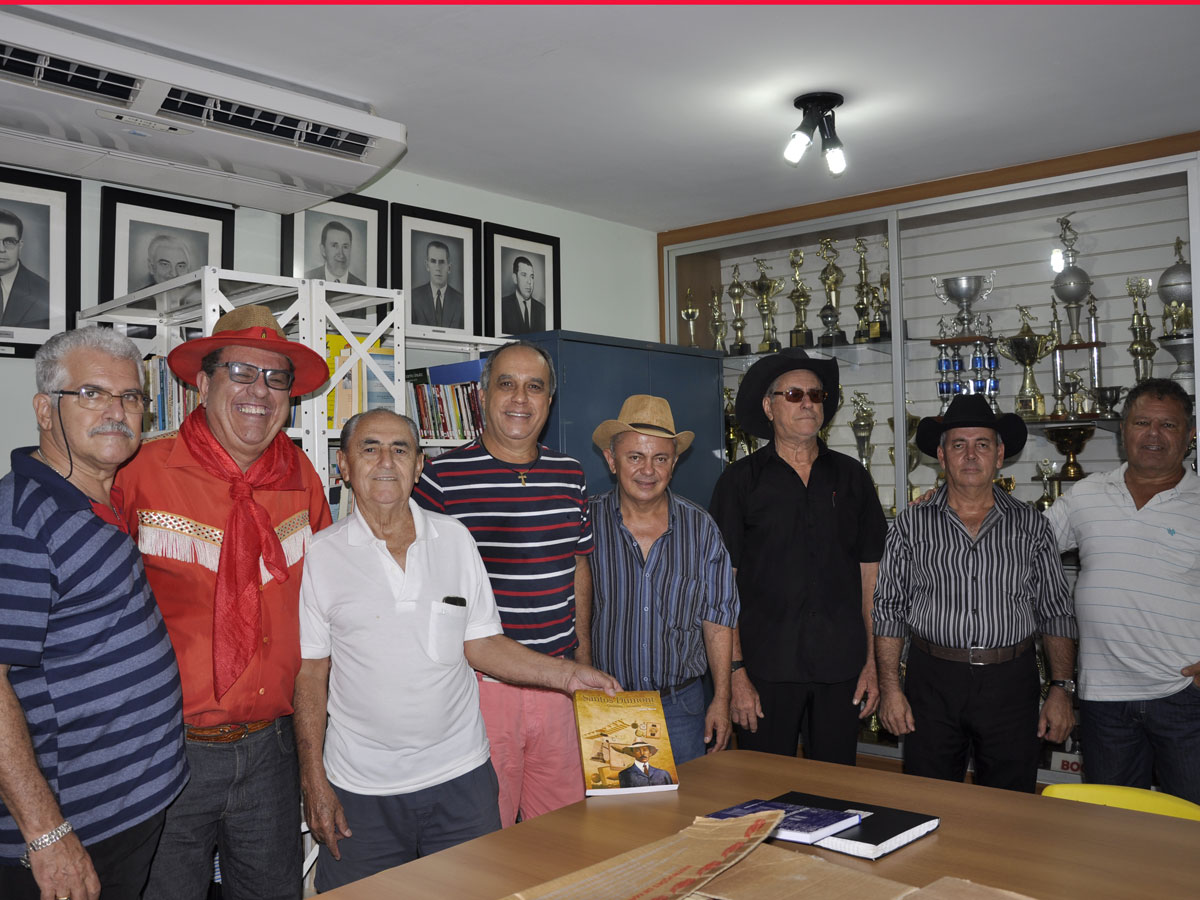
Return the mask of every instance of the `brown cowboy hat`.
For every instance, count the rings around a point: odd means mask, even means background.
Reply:
[[[639,740],[635,742],[619,749],[620,753],[633,757],[635,754],[629,751],[640,748],[649,748],[653,756],[659,751],[657,747],[643,740]]]
[[[617,419],[604,420],[593,432],[593,442],[602,450],[609,449],[613,437],[621,433],[632,431],[642,434],[676,440],[677,454],[681,454],[691,446],[695,436],[693,431],[676,432],[670,405],[666,399],[650,395],[636,394],[625,399]]]
[[[809,370],[817,376],[826,395],[823,405],[823,423],[829,423],[838,409],[839,399],[839,369],[836,359],[822,359],[810,357],[803,348],[789,348],[768,355],[754,363],[745,374],[738,391],[735,409],[737,421],[745,431],[754,436],[770,440],[774,434],[773,426],[763,410],[762,400],[770,386],[780,375],[793,370]]]
[[[229,346],[241,346],[264,350],[284,355],[293,363],[296,375],[289,396],[296,397],[310,393],[323,385],[330,378],[327,362],[317,353],[301,343],[287,339],[268,307],[259,305],[247,305],[236,308],[222,316],[215,325],[211,336],[185,341],[168,354],[168,365],[174,373],[188,384],[196,385],[202,361],[211,352]]]
[[[936,457],[941,436],[948,430],[956,428],[981,427],[995,430],[1004,446],[1004,455],[1006,460],[1017,455],[1023,448],[1027,439],[1027,427],[1021,417],[1011,412],[998,416],[992,410],[989,402],[982,394],[956,396],[943,417],[924,417],[919,422],[914,442],[922,452],[932,457]]]

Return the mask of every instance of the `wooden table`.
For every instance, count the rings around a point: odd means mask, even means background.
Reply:
[[[684,828],[696,817],[750,798],[770,798],[790,790],[898,807],[941,816],[938,830],[876,862],[782,841],[777,844],[910,885],[923,886],[946,874],[1048,900],[1127,900],[1145,897],[1184,898],[1200,895],[1200,822],[1196,822],[1000,790],[744,751],[727,751],[681,765],[679,791],[594,798],[393,869],[321,896],[342,900],[390,900],[394,898],[433,898],[437,900],[492,900],[602,860]]]

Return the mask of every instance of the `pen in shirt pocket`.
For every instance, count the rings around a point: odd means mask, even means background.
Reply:
[[[447,605],[459,607],[466,607],[466,601],[464,597],[450,596],[446,596],[442,598],[442,603]]]

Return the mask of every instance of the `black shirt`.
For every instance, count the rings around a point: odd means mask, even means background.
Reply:
[[[722,533],[735,569],[742,606],[739,623],[743,655],[748,673],[768,681],[837,683],[856,677],[866,662],[866,636],[862,613],[861,564],[880,561],[888,528],[873,482],[861,464],[849,456],[830,450],[818,439],[819,450],[806,486],[797,473],[778,456],[773,442],[727,467],[715,487],[710,510]]]

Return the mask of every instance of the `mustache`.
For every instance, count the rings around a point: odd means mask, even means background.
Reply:
[[[88,436],[92,436],[110,433],[118,433],[132,440],[135,436],[131,428],[123,422],[117,421],[109,421],[95,427],[88,431]]]

